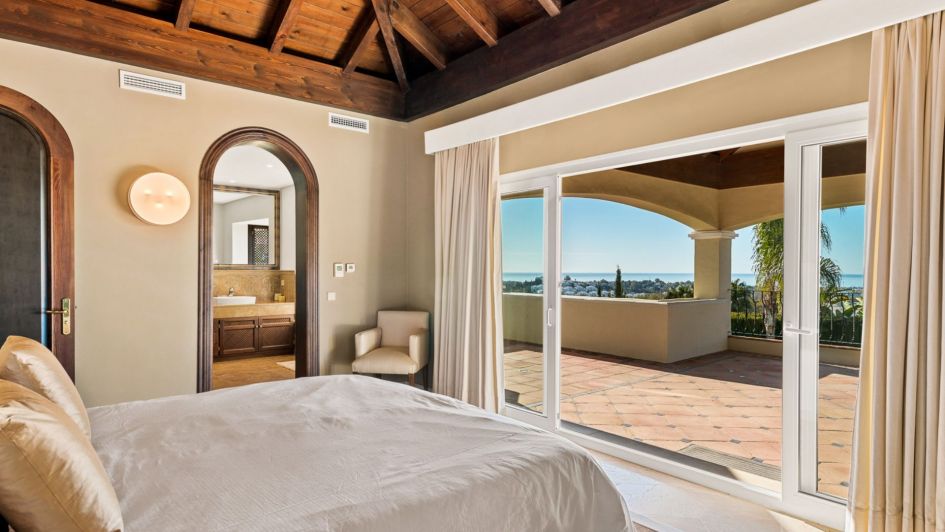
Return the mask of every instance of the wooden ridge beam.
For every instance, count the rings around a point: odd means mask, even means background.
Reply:
[[[273,20],[269,48],[271,53],[279,53],[283,50],[284,45],[290,34],[299,13],[303,0],[282,0],[276,13]]]
[[[196,0],[180,0],[180,2],[175,21],[175,27],[179,30],[185,30],[189,28],[191,21]]]
[[[568,5],[558,16],[540,19],[504,36],[496,46],[480,48],[451,62],[448,69],[427,74],[413,81],[413,86],[407,98],[406,116],[410,119],[418,118],[474,98],[617,43],[639,35],[724,2],[725,0],[581,0]]]
[[[380,29],[375,15],[373,11],[368,8],[363,18],[353,32],[345,51],[341,55],[340,62],[344,72],[349,73],[355,70],[369,46],[376,36]]]
[[[387,50],[387,54],[398,81],[399,86],[404,93],[410,89],[395,32],[392,19],[387,0],[372,0],[376,18]]]
[[[388,2],[384,0],[374,0],[376,8],[378,3],[385,4],[385,12],[389,10],[390,19],[394,28],[401,35],[410,43],[439,70],[445,69],[448,61],[448,53],[445,45],[412,11],[397,0],[392,0]],[[391,8],[386,9],[387,3]],[[380,18],[380,11],[377,16]]]
[[[265,48],[196,30],[178,31],[173,23],[83,0],[4,0],[0,5],[0,37],[205,80],[388,118],[402,119],[403,97],[395,84],[387,80],[358,73],[343,75],[342,68],[286,54],[273,55]]]
[[[543,7],[549,16],[553,17],[559,15],[562,9],[561,0],[538,0],[539,4]]]
[[[484,42],[489,46],[494,46],[498,44],[499,34],[499,23],[497,18],[482,0],[446,0],[449,5]]]

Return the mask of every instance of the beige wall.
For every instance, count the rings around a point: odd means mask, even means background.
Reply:
[[[263,126],[277,130],[297,142],[309,156],[318,174],[320,189],[319,219],[320,345],[322,372],[344,371],[352,357],[352,333],[374,321],[375,310],[406,303],[405,212],[406,125],[373,118],[370,135],[326,127],[328,108],[195,80],[187,80],[188,98],[183,101],[118,90],[118,64],[0,39],[0,84],[24,93],[48,108],[62,122],[75,148],[77,384],[89,405],[194,392],[196,377],[197,283],[197,211],[195,207],[181,222],[165,228],[142,224],[129,212],[124,197],[129,180],[148,170],[164,171],[180,177],[195,196],[200,162],[211,143],[227,131],[244,126]],[[356,262],[358,272],[337,280],[331,276],[331,262]],[[338,301],[327,302],[327,291],[337,291]]]

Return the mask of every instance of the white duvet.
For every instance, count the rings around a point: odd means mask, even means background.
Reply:
[[[622,531],[630,528],[624,503],[617,490],[588,453],[564,439],[485,412],[452,399],[368,377],[336,376],[273,382],[201,394],[127,403],[90,409],[94,445],[115,485],[128,531],[301,530],[386,531]]]

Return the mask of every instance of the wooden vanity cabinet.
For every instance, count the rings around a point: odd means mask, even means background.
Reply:
[[[219,318],[214,320],[214,358],[237,356],[293,354],[295,349],[295,318],[291,314],[282,316],[270,316],[227,318]]]

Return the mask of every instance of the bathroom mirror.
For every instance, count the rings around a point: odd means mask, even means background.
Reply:
[[[213,236],[213,259],[215,269],[279,269],[280,247],[280,192],[276,190],[220,185],[214,184],[213,189],[213,212],[212,216]]]

